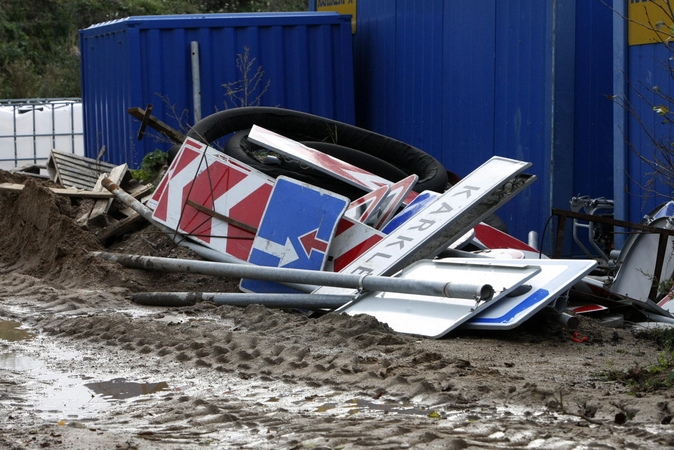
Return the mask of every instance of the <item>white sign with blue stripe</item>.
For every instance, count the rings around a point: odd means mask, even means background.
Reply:
[[[329,244],[335,232],[337,224],[350,202],[348,198],[291,178],[279,176],[270,197],[252,247],[248,262],[262,266],[317,270],[323,270],[326,261]],[[292,293],[297,291],[291,288],[271,282],[256,280],[242,279],[240,289],[246,292],[267,293]]]
[[[592,271],[597,265],[596,260],[580,259],[576,260],[560,259],[525,259],[521,260],[493,260],[499,265],[515,265],[527,263],[541,267],[541,272],[526,282],[527,290],[517,291],[483,310],[466,322],[462,324],[462,328],[489,330],[503,330],[515,328],[548,305],[552,303],[580,280]],[[457,258],[448,258],[447,261],[456,262]]]

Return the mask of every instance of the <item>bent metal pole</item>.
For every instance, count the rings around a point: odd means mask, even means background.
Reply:
[[[203,301],[210,301],[217,305],[246,306],[253,304],[259,304],[271,308],[293,308],[310,310],[331,309],[336,309],[353,300],[353,296],[341,295],[297,294],[288,294],[266,293],[262,294],[252,293],[219,293],[197,292],[147,292],[133,294],[131,298],[134,303],[150,306],[190,306]]]
[[[278,282],[309,284],[375,291],[392,292],[419,295],[469,299],[488,301],[493,297],[494,291],[492,285],[441,281],[408,279],[383,276],[348,274],[300,269],[293,269],[224,263],[216,262],[117,254],[105,252],[92,252],[92,255],[133,268],[155,270],[169,272],[196,273],[206,275],[235,277]]]
[[[175,244],[189,249],[205,259],[218,262],[240,264],[251,264],[251,263],[192,242],[186,240],[186,236],[159,223],[152,217],[153,212],[146,206],[123,190],[116,184],[106,177],[102,181],[102,185],[115,196],[116,199],[131,208],[153,225],[163,232],[172,239]],[[318,286],[282,283],[301,292],[309,293],[316,289]]]

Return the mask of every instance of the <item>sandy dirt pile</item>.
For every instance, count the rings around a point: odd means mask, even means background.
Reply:
[[[585,337],[584,343],[571,340],[574,332],[538,316],[511,332],[454,332],[441,341],[399,334],[370,316],[345,316],[332,313],[314,317],[297,311],[273,310],[257,305],[241,308],[203,303],[181,308],[143,307],[129,301],[135,291],[236,292],[238,280],[195,275],[159,273],[128,269],[90,256],[92,250],[170,257],[197,258],[148,225],[105,247],[96,240],[95,231],[77,226],[75,219],[86,203],[53,195],[42,182],[0,171],[0,182],[26,182],[22,193],[0,192],[0,320],[19,322],[35,336],[31,339],[0,342],[0,354],[41,362],[44,372],[65,374],[72,384],[104,383],[114,379],[162,383],[167,389],[112,403],[95,394],[74,413],[63,406],[45,408],[40,401],[59,389],[56,382],[42,380],[39,374],[5,362],[0,372],[0,448],[380,448],[583,448],[603,446],[617,448],[664,448],[674,445],[672,389],[632,392],[631,387],[604,376],[609,371],[629,372],[653,366],[663,352],[654,341],[635,334],[629,326],[617,329],[603,327],[598,320],[582,316],[577,336]]]

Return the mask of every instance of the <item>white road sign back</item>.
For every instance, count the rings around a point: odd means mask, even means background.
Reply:
[[[536,265],[536,261],[522,261],[518,264],[503,265],[484,259],[462,259],[455,263],[453,258],[440,262],[426,260],[420,261],[403,270],[397,277],[412,280],[458,280],[462,283],[479,285],[486,283],[495,288],[494,297],[488,301],[480,301],[476,299],[454,298],[382,292],[369,293],[337,310],[350,315],[367,314],[375,317],[398,332],[439,338],[487,308],[504,301],[507,295],[539,273],[541,269]]]

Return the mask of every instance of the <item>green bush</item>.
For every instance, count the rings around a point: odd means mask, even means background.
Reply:
[[[136,179],[145,184],[150,183],[154,183],[162,174],[168,163],[168,153],[158,149],[145,155],[139,168],[135,170],[131,170],[131,174],[134,179]]]

